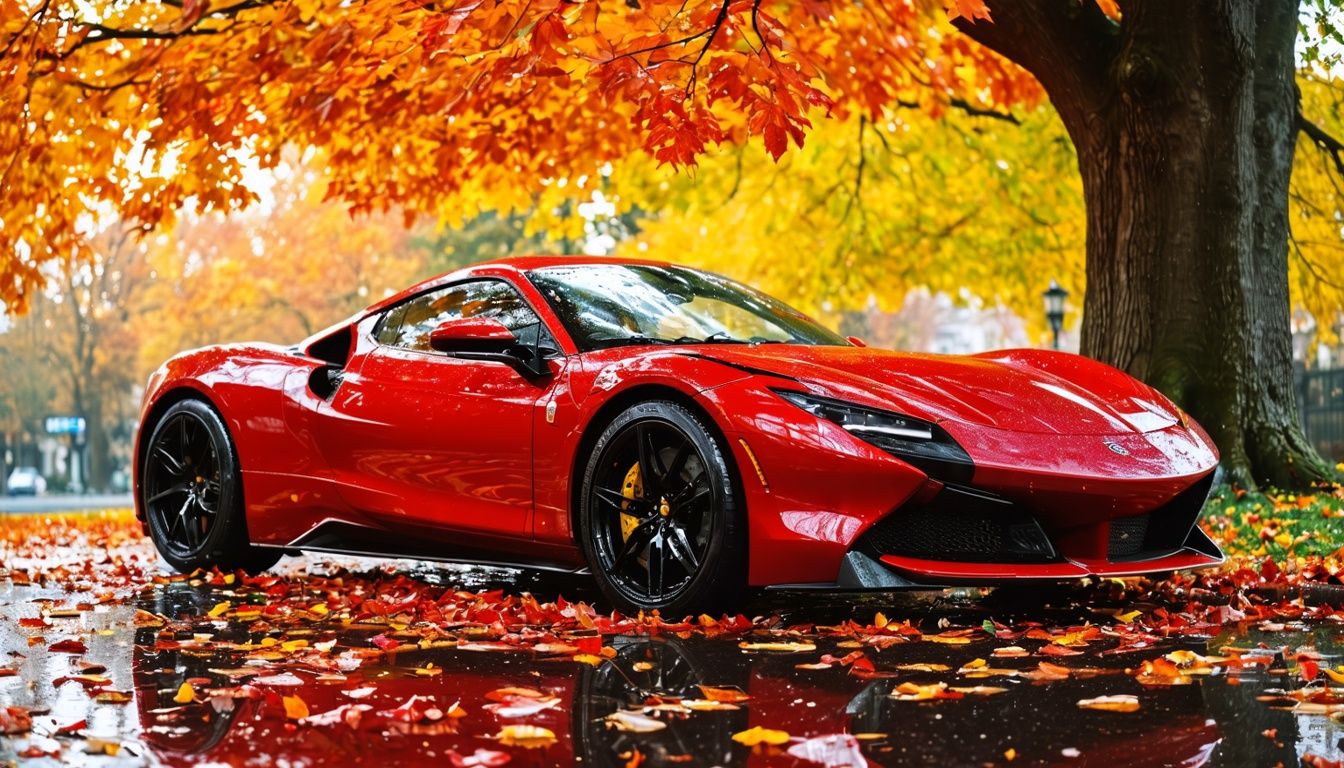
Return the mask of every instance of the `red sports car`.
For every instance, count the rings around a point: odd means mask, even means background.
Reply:
[[[877,350],[844,338],[778,301],[720,276],[669,264],[614,259],[536,257],[481,264],[422,283],[289,348],[259,343],[215,346],[180,354],[159,368],[147,383],[136,454],[137,511],[163,556],[173,567],[267,568],[286,552],[308,549],[590,571],[614,606],[679,614],[730,606],[750,587],[868,589],[1159,572],[1217,564],[1223,555],[1195,524],[1219,458],[1207,434],[1162,394],[1116,370],[1079,356],[1029,349],[952,357]]]

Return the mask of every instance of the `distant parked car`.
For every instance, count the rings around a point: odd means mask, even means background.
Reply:
[[[14,496],[25,495],[34,496],[45,495],[47,488],[47,484],[45,479],[35,467],[17,467],[8,478],[7,487],[8,495]]]

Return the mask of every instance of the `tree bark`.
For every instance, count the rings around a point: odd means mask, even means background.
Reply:
[[[1245,487],[1299,488],[1333,477],[1332,469],[1312,449],[1300,427],[1292,384],[1288,280],[1288,187],[1298,124],[1294,53],[1298,3],[1284,0],[1133,1],[1125,3],[1120,24],[1107,19],[1091,0],[1003,0],[991,4],[993,23],[958,23],[962,30],[1028,69],[1042,82],[1076,145],[1087,212],[1087,278],[1082,327],[1082,352],[1152,384],[1188,411],[1215,438],[1229,481]]]

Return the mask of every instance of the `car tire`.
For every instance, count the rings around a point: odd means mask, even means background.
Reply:
[[[140,500],[152,539],[161,556],[180,573],[214,567],[227,571],[240,569],[256,574],[274,565],[283,554],[283,550],[250,545],[243,504],[241,476],[235,446],[221,417],[209,404],[197,399],[185,399],[172,405],[155,424],[148,441],[141,469]]]
[[[583,473],[579,501],[579,538],[586,560],[603,594],[620,610],[630,614],[657,610],[669,618],[736,608],[746,593],[746,523],[734,471],[719,440],[694,412],[674,401],[655,400],[633,404],[607,424],[594,444]]]

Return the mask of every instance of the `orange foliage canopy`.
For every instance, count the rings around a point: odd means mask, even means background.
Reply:
[[[287,144],[318,147],[327,155],[331,193],[358,211],[401,205],[408,215],[451,213],[455,195],[474,192],[506,206],[526,203],[527,196],[561,179],[579,182],[609,161],[643,149],[665,164],[690,165],[706,148],[759,136],[774,157],[803,142],[811,119],[821,115],[880,114],[885,106],[916,101],[935,113],[951,102],[973,107],[1037,100],[1040,89],[1030,76],[954,31],[947,15],[985,16],[982,0],[958,0],[950,10],[939,0],[453,0],[90,0],[0,0],[0,301],[19,309],[47,263],[86,256],[81,239],[111,216],[150,231],[171,222],[179,208],[230,209],[252,202],[242,174],[250,165],[271,166]]]

